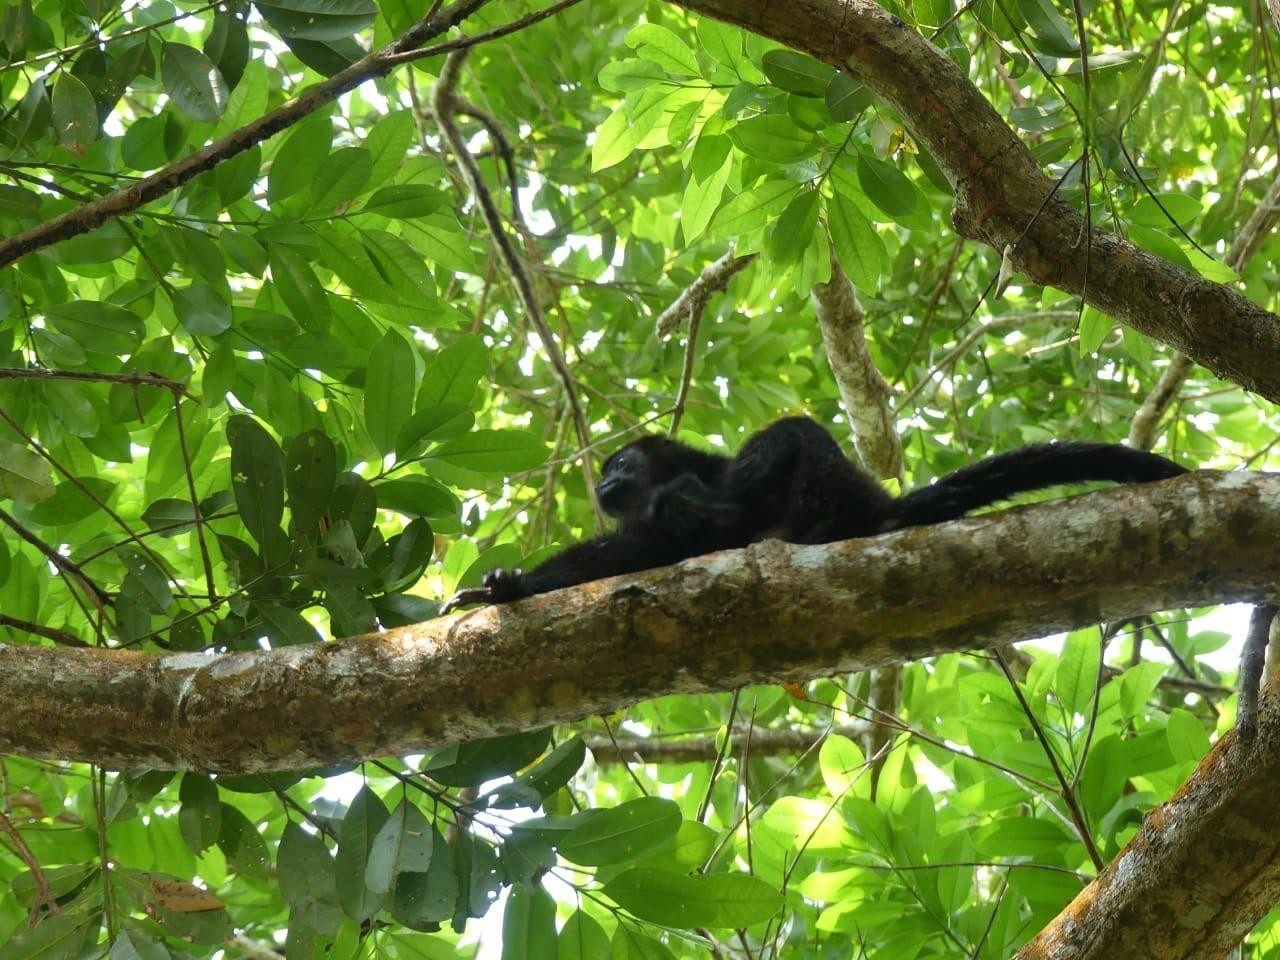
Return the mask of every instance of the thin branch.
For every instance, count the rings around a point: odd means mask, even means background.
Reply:
[[[468,51],[460,50],[448,55],[433,91],[432,107],[440,131],[453,153],[464,179],[471,190],[503,263],[509,271],[518,296],[543,345],[555,373],[565,391],[580,447],[590,446],[590,435],[574,379],[559,345],[546,320],[532,282],[511,241],[492,196],[483,180],[481,172],[453,118],[456,108],[454,93]],[[603,515],[594,493],[594,470],[589,458],[583,458],[581,466],[598,525],[603,525]]]
[[[1053,772],[1060,789],[1060,794],[1069,812],[1072,823],[1096,870],[1101,871],[1106,862],[1097,848],[1086,818],[1060,765],[1055,751],[1049,742],[1038,720],[1026,699],[1021,686],[1013,676],[1007,662],[998,648],[993,653],[1032,729]]]
[[[65,575],[81,585],[92,597],[96,606],[100,609],[111,600],[107,592],[92,581],[75,562],[63,555],[32,532],[8,512],[0,508],[0,522],[11,529],[16,535],[40,552],[48,561]]]
[[[6,266],[29,254],[76,235],[86,233],[163,196],[287,128],[370,79],[386,75],[397,65],[395,58],[450,30],[489,0],[459,0],[446,9],[425,18],[388,46],[368,55],[275,110],[149,176],[0,242],[0,267]]]
[[[55,914],[60,911],[38,860],[5,811],[0,810],[0,833],[8,838],[20,860],[26,865],[31,872],[35,890],[34,902],[28,913],[28,928],[34,928],[40,916],[42,909],[47,909],[50,914]]]
[[[186,384],[153,374],[114,374],[91,371],[75,371],[35,368],[8,368],[0,367],[0,380],[24,379],[48,381],[75,381],[116,383],[133,386],[153,386],[166,389],[176,394],[194,399],[190,394]]]
[[[397,54],[388,59],[394,66],[436,56],[464,51],[483,43],[506,36],[547,19],[582,1],[580,0],[561,0],[546,9],[529,14],[517,20],[470,37],[466,37],[429,47]]]
[[[174,401],[174,414],[176,429],[183,460],[185,477],[187,482],[188,494],[192,507],[197,542],[206,579],[206,588],[210,597],[216,596],[215,584],[212,563],[204,531],[205,522],[201,515],[192,467],[192,459],[187,440],[186,431],[182,416],[181,401],[176,395]]]
[[[89,644],[69,632],[23,620],[0,613],[0,627],[7,627],[45,638],[63,646],[88,648]]]
[[[586,745],[600,765],[630,760],[646,763],[681,763],[714,760],[719,753],[718,737],[714,736],[673,738],[639,737],[616,737],[612,740],[599,737],[587,738]],[[788,756],[805,752],[820,744],[825,737],[832,734],[855,740],[863,736],[869,724],[859,722],[828,729],[764,729],[757,727],[751,730],[744,726],[732,726],[728,732],[728,740],[745,740],[750,735],[751,755],[757,758],[767,756]]]
[[[718,259],[704,268],[696,279],[686,287],[672,303],[660,314],[655,322],[655,333],[660,338],[669,337],[686,317],[691,320],[703,310],[712,293],[725,290],[731,278],[755,261],[758,255],[754,253],[739,257],[731,249]]]

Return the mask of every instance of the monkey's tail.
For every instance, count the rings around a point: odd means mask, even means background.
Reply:
[[[956,519],[975,509],[1006,499],[1016,494],[1058,485],[1094,481],[1111,481],[1119,483],[1144,483],[1169,478],[1188,472],[1186,468],[1162,456],[1116,444],[1081,442],[1065,442],[1032,445],[985,459],[944,476],[928,487],[912,491],[895,501],[885,529],[898,529]]]

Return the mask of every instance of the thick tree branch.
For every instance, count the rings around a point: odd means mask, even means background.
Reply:
[[[391,754],[605,713],[663,694],[714,691],[872,668],[952,651],[982,648],[1160,609],[1270,597],[1280,579],[1280,476],[1276,475],[1200,473],[1154,485],[1124,488],[880,537],[821,546],[793,546],[770,541],[634,576],[605,580],[531,599],[338,642],[218,656],[0,646],[0,753],[100,762],[112,766],[190,767],[225,772],[285,769]]]
[[[1219,375],[1275,401],[1280,401],[1280,318],[1254,304],[1233,288],[1214,283],[1145,251],[1113,233],[1087,225],[1079,212],[1058,196],[1028,149],[955,63],[904,22],[870,0],[792,0],[783,4],[734,0],[672,0],[680,6],[762,34],[847,71],[897,112],[918,143],[932,155],[957,193],[953,218],[958,232],[1002,251],[1011,244],[1016,268],[1034,281],[1080,295],[1096,308],[1181,351]]]
[[[1274,828],[1276,791],[1280,778],[1280,698],[1275,684],[1270,685],[1259,718],[1259,736],[1249,747],[1242,747],[1231,733],[1224,736],[1170,801],[1146,817],[1138,834],[1090,885],[1045,929],[1016,955],[1017,960],[1105,960],[1142,957],[1152,960],[1197,960],[1229,956],[1248,930],[1257,924],[1280,897],[1280,840]]]

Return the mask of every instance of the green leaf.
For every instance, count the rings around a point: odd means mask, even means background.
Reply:
[[[339,901],[347,916],[361,923],[373,916],[385,903],[386,891],[380,894],[370,889],[366,883],[366,873],[375,838],[391,816],[384,804],[368,786],[364,785],[355,796],[340,826],[336,862],[336,884]]]
[[[48,307],[45,314],[56,330],[68,336],[88,352],[115,357],[136,352],[144,334],[144,323],[134,314],[112,304],[90,300],[82,300]]]
[[[797,162],[810,156],[816,152],[817,144],[813,133],[801,127],[788,117],[780,115],[766,114],[752,117],[741,121],[729,130],[728,134],[738,148],[749,155],[776,163],[784,164]]]
[[[681,227],[686,242],[696,239],[705,231],[717,208],[733,168],[732,160],[726,154],[718,170],[701,182],[695,172],[690,175],[681,204]],[[727,147],[728,138],[719,138]]]
[[[40,195],[24,187],[8,184],[0,184],[0,216],[8,217],[16,219],[25,219],[34,218],[38,216],[42,201]]]
[[[743,60],[742,47],[742,33],[739,28],[708,18],[703,17],[697,20],[697,33],[700,48],[722,65],[736,71]]]
[[[230,303],[216,291],[204,284],[196,283],[173,292],[174,310],[184,328],[193,335],[217,336],[230,328],[232,321],[232,312]]]
[[[434,833],[431,826],[417,807],[406,800],[402,800],[379,828],[370,845],[365,873],[365,884],[369,891],[380,896],[391,893],[399,876],[403,873],[425,873],[430,866],[434,845]]]
[[[283,37],[327,41],[347,38],[372,24],[378,11],[376,3],[371,0],[255,0],[255,4],[269,24]]]
[[[370,354],[364,400],[365,423],[376,449],[383,454],[391,452],[396,446],[396,438],[409,419],[412,410],[415,385],[415,352],[412,346],[394,331],[389,330],[374,346]]]
[[[324,330],[330,323],[330,309],[325,291],[310,266],[302,256],[291,247],[273,243],[270,247],[271,276],[276,289],[294,317],[303,328],[310,330]]]
[[[594,173],[615,165],[630,156],[640,138],[636,136],[625,107],[619,106],[596,131],[592,149],[591,169]]]
[[[781,49],[767,51],[762,60],[762,68],[771,83],[782,90],[808,97],[819,97],[823,96],[836,71],[831,67],[805,54],[792,50]]]
[[[859,152],[857,160],[857,175],[864,194],[878,207],[892,218],[896,219],[910,215],[916,209],[917,193],[909,179],[892,164]]]
[[[1168,722],[1166,729],[1170,748],[1176,764],[1197,764],[1210,748],[1209,736],[1203,723],[1187,710],[1179,707],[1170,711]]]
[[[435,404],[416,410],[398,432],[395,443],[395,450],[398,461],[410,459],[421,453],[429,444],[460,436],[468,432],[474,424],[474,415],[468,406],[457,402]]]
[[[155,613],[162,614],[168,611],[174,600],[167,574],[152,557],[135,550],[120,548],[117,552],[128,571],[122,586],[122,593],[130,595],[134,600],[149,607]]]
[[[433,536],[429,523],[420,516],[412,520],[402,532],[393,536],[369,558],[369,567],[380,575],[384,590],[390,594],[411,587],[421,576],[433,553]]]
[[[426,476],[411,476],[377,483],[376,490],[377,507],[413,517],[419,516],[435,520],[447,517],[456,517],[460,509],[460,501],[450,490],[438,481]]]
[[[520,734],[475,740],[445,748],[433,754],[430,760],[422,767],[422,771],[434,780],[447,786],[474,787],[488,780],[513,773],[539,757],[547,747],[551,734],[549,727]]]
[[[603,893],[634,916],[641,919],[671,927],[690,929],[716,924],[719,907],[711,892],[698,879],[670,871],[649,867],[638,867],[624,872],[605,884]]]
[[[700,878],[703,896],[709,897],[718,905],[718,913],[709,926],[742,929],[768,920],[776,915],[783,907],[784,897],[774,886],[757,877],[738,873],[727,874],[708,874]]]
[[[25,447],[0,439],[0,498],[11,499],[18,503],[31,504],[54,495],[51,467],[47,461]]]
[[[601,87],[612,92],[628,93],[652,87],[663,82],[667,75],[661,66],[653,61],[634,58],[625,58],[611,61],[602,68],[598,77]]]
[[[193,119],[206,122],[216,121],[226,109],[229,92],[225,80],[213,62],[203,52],[182,43],[165,42],[163,46],[162,65],[162,78],[166,91],[180,109]]]
[[[229,868],[242,875],[260,880],[267,880],[271,872],[271,863],[265,842],[252,822],[238,808],[222,802],[220,817],[221,824],[217,840],[217,845],[225,857]]]
[[[246,416],[238,415],[231,418],[226,429],[231,449],[230,463],[232,488],[241,519],[251,536],[263,546],[278,539],[284,504],[284,455],[277,443],[257,422]]]
[[[867,294],[878,290],[885,259],[884,245],[874,227],[850,199],[838,192],[826,204],[827,223],[833,247],[840,265],[857,290]]]
[[[99,504],[109,502],[115,487],[110,481],[96,477],[78,477],[58,484],[51,496],[38,502],[31,508],[29,516],[36,523],[48,526],[56,526],[75,523],[88,517],[100,509]]]
[[[203,46],[203,52],[217,67],[229,88],[235,88],[239,83],[249,59],[250,47],[247,28],[243,19],[226,11],[215,14],[210,32]]]
[[[545,461],[548,452],[542,440],[528,433],[512,430],[477,430],[463,436],[445,442],[427,454],[427,460],[435,460],[470,471],[494,474],[509,474],[531,469],[540,465]]]
[[[550,895],[540,886],[528,886],[522,883],[512,885],[503,918],[502,931],[503,946],[501,960],[550,960],[556,956],[558,948],[555,926],[555,904]]]
[[[107,955],[107,960],[171,960],[171,955],[162,943],[154,939],[144,931],[130,926],[120,932]]]
[[[268,177],[267,201],[271,204],[275,204],[305,188],[309,188],[322,163],[329,154],[333,136],[332,123],[328,115],[324,112],[313,115],[294,127],[274,157]]]
[[[252,608],[261,618],[266,635],[273,647],[278,647],[314,643],[321,639],[315,628],[296,610],[279,604],[260,601],[255,601]]]
[[[833,797],[838,798],[845,794],[866,771],[866,762],[862,750],[849,738],[836,734],[828,734],[824,739],[819,751],[819,766],[826,789]]]
[[[286,483],[289,507],[295,527],[302,529],[315,528],[328,509],[337,477],[337,452],[332,442],[321,430],[310,430],[296,436],[290,443],[286,456]]]
[[[1058,12],[1050,0],[1017,0],[1016,8],[1026,20],[1031,30],[1034,44],[1044,52],[1059,57],[1071,57],[1079,55],[1079,45],[1072,27]]]
[[[1086,305],[1083,309],[1078,331],[1079,343],[1079,348],[1082,354],[1089,354],[1097,351],[1107,337],[1115,327],[1115,323],[1112,318],[1093,307]]]
[[[281,893],[296,915],[295,921],[321,934],[334,935],[342,924],[343,915],[337,903],[333,862],[319,836],[308,833],[292,820],[284,828],[277,855],[277,872]]]
[[[479,336],[464,336],[448,347],[428,356],[424,373],[415,403],[416,409],[421,410],[438,405],[454,403],[470,405],[478,383],[487,371],[489,363],[488,348]]]
[[[613,955],[611,949],[609,939],[602,926],[588,914],[581,910],[577,910],[569,916],[562,929],[558,938],[559,948],[559,960],[612,960]]]
[[[637,49],[639,56],[657,63],[670,72],[680,75],[695,76],[699,75],[696,55],[686,42],[668,28],[656,23],[643,23],[630,30],[625,39],[626,45]]]
[[[1100,658],[1099,645],[1100,641],[1096,629],[1073,631],[1064,643],[1059,660],[1056,681],[1057,694],[1067,709],[1079,715],[1086,715],[1095,693]]]
[[[575,735],[562,743],[527,770],[507,784],[503,784],[482,796],[488,807],[525,806],[530,790],[540,799],[545,799],[565,785],[581,767],[585,759],[585,744],[580,736]]]
[[[70,73],[62,73],[56,83],[52,98],[52,122],[59,144],[78,156],[86,152],[98,136],[98,112],[93,96],[83,82]]]
[[[794,197],[775,224],[769,238],[768,252],[770,260],[782,267],[798,262],[817,229],[817,219],[820,194],[815,190],[806,190]]]
[[[416,930],[447,919],[453,915],[458,898],[459,882],[456,874],[452,850],[436,827],[431,825],[432,853],[430,866],[426,872],[402,872],[397,878],[391,906],[392,917]]]
[[[832,119],[838,122],[850,122],[856,120],[874,101],[874,97],[869,90],[856,81],[847,73],[838,72],[832,78],[825,95],[827,109]]]
[[[412,111],[406,109],[390,112],[376,122],[365,137],[364,146],[369,152],[373,161],[369,182],[376,184],[384,184],[391,180],[394,173],[400,166],[413,140],[415,128]]]
[[[363,192],[372,174],[372,156],[366,149],[354,147],[345,147],[334,151],[325,158],[311,184],[311,193],[314,205],[321,212],[330,212]]]
[[[102,920],[100,911],[86,915],[85,908],[65,910],[56,915],[46,916],[30,929],[23,923],[17,923],[11,938],[0,946],[0,953],[8,960],[74,960],[97,939]]]
[[[750,190],[745,191],[724,206],[714,218],[710,230],[712,234],[723,237],[739,236],[764,226],[767,220],[781,212],[801,188],[794,183],[780,180],[770,180]]]
[[[207,775],[189,771],[184,773],[179,794],[181,806],[178,817],[179,827],[184,841],[193,854],[199,854],[217,841],[221,830],[221,806],[217,788]]]
[[[374,214],[393,219],[410,219],[428,216],[444,206],[447,198],[442,190],[423,184],[399,184],[381,188],[374,193],[365,204],[361,212]]]
[[[377,626],[377,614],[374,606],[357,588],[338,585],[336,586],[325,584],[326,590],[324,605],[330,616],[331,634],[336,637],[347,637],[373,632]]]
[[[664,798],[643,797],[600,812],[569,833],[559,844],[560,855],[572,862],[586,866],[602,866],[634,862],[674,838],[681,823],[680,811],[675,803]]]

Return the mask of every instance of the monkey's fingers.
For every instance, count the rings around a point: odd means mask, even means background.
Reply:
[[[445,615],[462,606],[477,603],[489,604],[494,602],[492,591],[487,587],[460,589],[440,607],[440,615]]]

